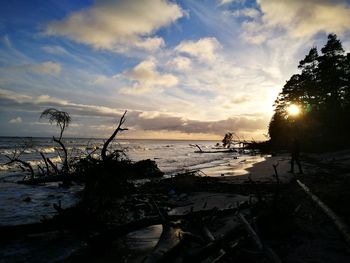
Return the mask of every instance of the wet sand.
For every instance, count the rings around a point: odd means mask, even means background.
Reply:
[[[273,165],[277,165],[277,171],[279,178],[282,183],[287,183],[293,178],[293,174],[287,172],[290,170],[290,157],[287,155],[280,155],[278,156],[257,156],[235,160],[234,161],[224,165],[203,169],[202,170],[205,175],[211,176],[215,176],[220,177],[221,182],[237,184],[241,183],[245,183],[251,180],[255,182],[262,183],[269,183],[276,182],[274,170]]]

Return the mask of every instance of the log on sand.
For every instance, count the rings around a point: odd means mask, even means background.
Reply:
[[[350,246],[350,232],[349,228],[338,215],[335,214],[324,202],[311,192],[311,190],[304,184],[299,180],[297,179],[296,181],[301,188],[317,205],[332,221],[344,238],[348,246]]]

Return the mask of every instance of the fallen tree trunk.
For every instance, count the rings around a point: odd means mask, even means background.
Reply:
[[[249,235],[254,242],[259,251],[262,251],[263,249],[263,245],[260,239],[257,234],[248,222],[244,216],[240,213],[238,213],[238,218],[240,219],[248,233],[249,233]]]
[[[163,262],[172,254],[175,252],[175,251],[179,246],[182,240],[183,231],[182,231],[180,227],[174,226],[172,226],[168,224],[163,224],[163,230],[158,242],[152,253],[147,256],[143,261],[144,263],[148,263]]]
[[[250,238],[254,241],[255,245],[258,249],[258,251],[260,251],[264,253],[272,262],[277,263],[281,263],[281,261],[277,254],[269,247],[264,245],[261,239],[257,233],[246,219],[243,214],[239,213],[238,212],[238,216],[245,228],[249,234]]]
[[[18,164],[22,165],[27,168],[30,173],[30,177],[33,178],[34,178],[34,172],[33,168],[30,163],[29,163],[18,158],[12,158],[6,155],[5,155],[10,161],[6,163],[5,164],[5,165],[9,165],[13,163],[20,163]]]
[[[106,244],[112,241],[117,238],[117,237],[139,229],[148,227],[152,225],[162,224],[164,219],[163,219],[158,216],[153,217],[149,217],[128,223],[123,225],[117,226],[95,236],[90,239],[90,244],[97,244],[99,247],[102,243]],[[219,210],[214,209],[191,212],[187,214],[173,215],[166,215],[165,218],[166,221],[175,221],[184,219],[190,220],[194,218],[201,218],[207,216],[222,216],[235,214],[234,213],[243,206],[239,206],[241,207]]]
[[[210,151],[195,151],[195,153],[227,153],[238,152],[234,149],[228,149],[230,150],[226,150]]]
[[[309,188],[299,180],[297,179],[296,181],[301,188],[317,205],[332,221],[344,238],[348,246],[350,246],[350,231],[348,226],[344,223],[340,217],[335,214],[332,210],[315,195],[311,192]]]
[[[224,248],[227,244],[229,242],[233,239],[236,241],[233,246],[230,246],[230,250],[231,249],[237,245],[242,238],[242,233],[243,227],[241,223],[237,222],[237,223],[223,235],[213,240],[206,245],[197,250],[193,252],[188,254],[186,258],[188,262],[192,261],[196,262],[200,262],[205,259],[206,259],[216,253],[223,251],[223,246]],[[220,255],[216,257],[219,258],[226,253],[224,252],[225,253],[220,253]]]

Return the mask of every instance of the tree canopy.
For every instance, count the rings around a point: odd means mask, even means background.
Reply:
[[[316,47],[312,47],[304,59],[300,61],[298,66],[300,73],[293,75],[285,84],[282,91],[278,96],[274,104],[275,108],[274,114],[269,125],[269,134],[273,145],[282,147],[286,146],[290,142],[292,138],[298,137],[306,148],[310,148],[323,147],[324,149],[346,147],[350,146],[350,140],[348,135],[350,126],[350,54],[345,52],[340,41],[335,34],[329,34],[327,43],[321,50],[320,55]],[[295,105],[299,107],[300,113],[296,115],[291,114],[288,110],[289,105]]]
[[[66,127],[68,127],[71,121],[71,117],[70,117],[69,113],[55,109],[56,108],[47,108],[49,109],[45,109],[41,114],[40,118],[48,118],[50,123],[56,123],[56,125],[60,127],[60,135],[58,140],[61,140],[62,138],[63,133]]]

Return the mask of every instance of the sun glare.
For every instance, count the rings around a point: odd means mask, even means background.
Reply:
[[[295,105],[296,104],[291,104],[287,109],[288,114],[292,116],[296,116],[300,114],[300,110],[299,106]]]

